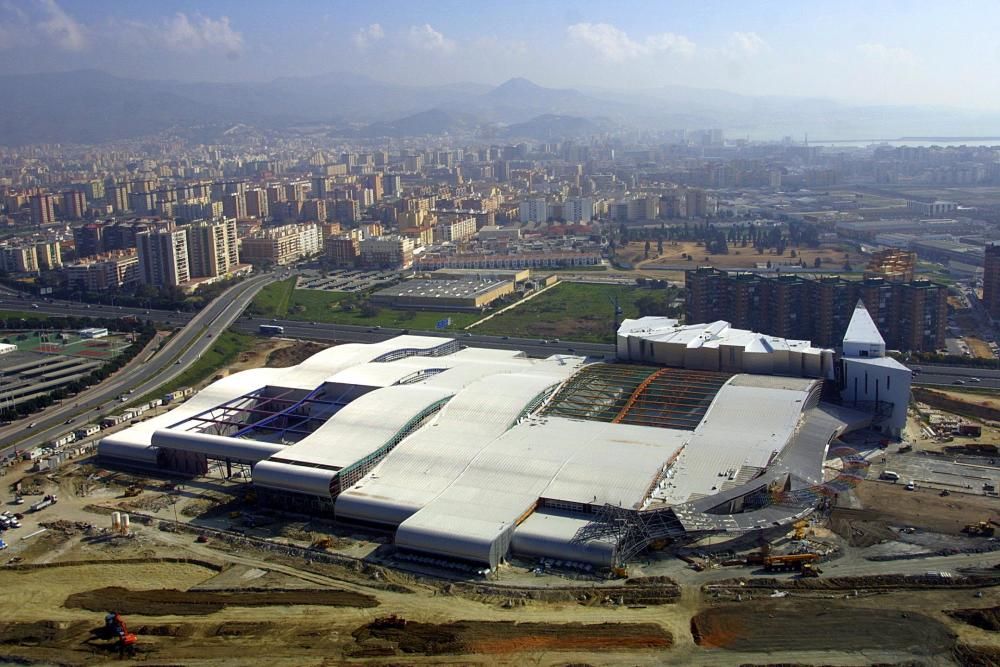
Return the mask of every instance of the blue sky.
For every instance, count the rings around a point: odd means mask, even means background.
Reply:
[[[345,2],[297,0],[219,0],[214,2],[77,0],[0,0],[0,73],[18,73],[96,67],[122,76],[198,80],[266,80],[280,76],[352,71],[390,82],[426,84],[471,81],[494,84],[519,75],[548,86],[638,89],[678,84],[755,94],[828,97],[854,103],[924,104],[1000,110],[1000,84],[995,73],[1000,63],[1000,42],[993,34],[1000,18],[1000,2],[783,1],[578,1],[510,0],[489,3],[471,0]]]

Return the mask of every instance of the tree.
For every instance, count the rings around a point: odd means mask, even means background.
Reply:
[[[366,318],[372,318],[377,317],[380,313],[380,308],[376,305],[370,301],[365,301],[361,306],[360,311],[361,315]]]
[[[822,263],[820,257],[816,257],[813,263],[813,267],[817,269],[821,268]]]

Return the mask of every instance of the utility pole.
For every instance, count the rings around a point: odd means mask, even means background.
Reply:
[[[613,297],[609,296],[608,298],[614,310],[613,313],[613,321],[612,336],[615,336],[620,325],[620,322],[623,311],[619,303],[619,296],[616,292]]]

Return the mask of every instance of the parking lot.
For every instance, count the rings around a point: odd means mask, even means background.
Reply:
[[[897,484],[904,485],[912,481],[919,487],[978,494],[983,494],[989,484],[995,489],[1000,488],[1000,466],[990,464],[988,459],[977,459],[973,462],[958,461],[953,458],[927,455],[919,453],[892,457],[890,463],[882,464],[880,457],[871,457],[873,464],[868,476],[869,479],[878,478],[886,469],[898,473],[900,478]]]
[[[344,269],[325,272],[314,270],[307,270],[300,273],[297,279],[296,289],[310,289],[326,291],[347,292],[360,292],[384,286],[400,278],[400,273],[395,271],[364,271]]]

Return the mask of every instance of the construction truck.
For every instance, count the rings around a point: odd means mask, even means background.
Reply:
[[[966,525],[961,531],[971,536],[975,536],[990,537],[994,536],[995,532],[994,522],[988,521],[979,521],[981,522]]]
[[[32,512],[36,512],[41,510],[57,502],[57,495],[45,495],[42,500],[38,502],[31,505],[30,508]]]
[[[139,495],[143,492],[143,487],[139,485],[134,485],[126,488],[123,497],[134,497]]]
[[[799,553],[801,554],[771,555],[765,557],[763,563],[765,570],[769,572],[792,571],[801,571],[805,565],[814,563],[819,560],[819,555],[815,553]]]
[[[806,534],[806,530],[809,524],[809,522],[805,520],[798,520],[793,524],[794,530],[794,534],[793,539],[797,540],[801,540],[805,539]]]
[[[106,641],[114,641],[120,656],[124,657],[125,655],[134,656],[136,652],[137,636],[129,632],[126,623],[118,612],[109,612],[105,617],[104,626],[91,630],[92,639],[98,639]]]
[[[822,574],[822,570],[819,567],[812,563],[802,563],[800,574],[801,578],[817,578]]]

